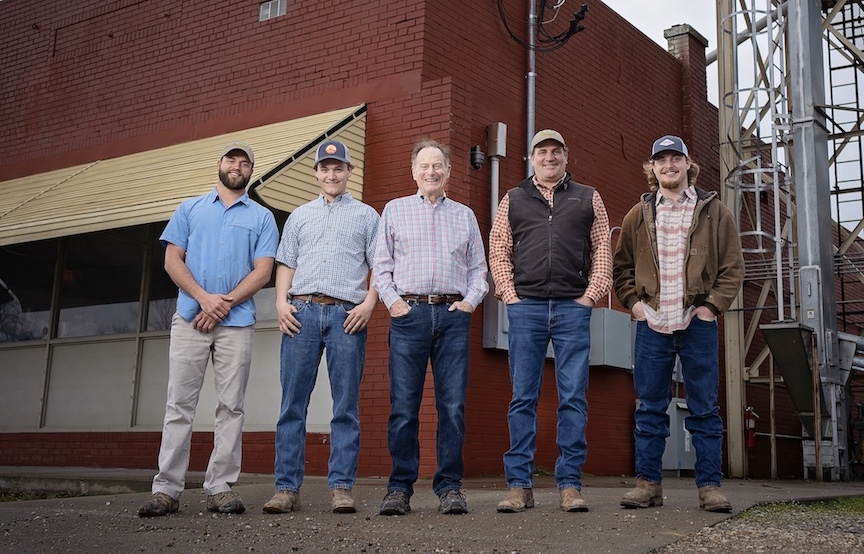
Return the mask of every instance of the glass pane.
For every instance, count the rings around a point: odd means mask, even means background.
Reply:
[[[47,339],[50,326],[50,308],[53,284],[53,276],[57,251],[57,240],[48,240],[0,247],[0,342],[13,342],[29,340]]]
[[[286,13],[287,4],[287,0],[278,0],[278,4],[277,15],[280,16],[284,16]]]
[[[168,275],[164,268],[165,248],[159,242],[158,238],[167,223],[154,224],[151,232],[152,248],[152,254],[150,262],[150,287],[148,307],[147,330],[165,330],[170,328],[171,319],[176,309],[178,289]]]
[[[67,241],[67,252],[61,278],[60,309],[57,337],[71,337],[118,334],[135,332],[138,324],[141,275],[147,234],[147,227],[139,226],[69,237]]]
[[[263,288],[253,296],[256,304],[256,322],[269,321],[275,321],[278,319],[276,311],[275,298],[275,288],[272,286]]]
[[[270,18],[270,2],[265,2],[260,6],[259,15],[259,21],[264,21]]]
[[[256,322],[267,321],[277,321],[278,317],[276,312],[275,295],[275,261],[274,266],[269,282],[258,292],[254,296],[256,307]],[[276,219],[278,228],[282,228],[286,219],[288,214],[278,211],[274,214]]]

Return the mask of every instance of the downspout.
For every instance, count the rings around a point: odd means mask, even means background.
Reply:
[[[528,149],[535,131],[536,99],[535,95],[536,83],[536,49],[535,51],[536,40],[537,16],[535,0],[529,0],[528,33],[527,65],[526,92],[526,136],[525,149],[526,175],[532,175],[532,167],[529,159],[530,153]]]

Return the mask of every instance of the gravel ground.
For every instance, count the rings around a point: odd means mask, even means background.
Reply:
[[[325,477],[306,477],[300,511],[282,515],[263,514],[260,507],[273,495],[273,476],[246,476],[236,487],[248,509],[243,515],[222,515],[207,513],[203,489],[188,489],[181,499],[180,512],[161,518],[138,518],[137,509],[149,496],[148,491],[0,503],[0,553],[51,554],[158,552],[197,554],[216,552],[292,553],[445,554],[583,554],[698,553],[723,554],[729,552],[864,553],[864,503],[851,505],[860,511],[814,513],[806,503],[848,496],[864,498],[864,482],[829,483],[728,480],[723,485],[736,510],[729,515],[700,511],[694,482],[687,478],[664,479],[664,507],[641,510],[625,510],[618,505],[622,494],[634,486],[634,477],[587,477],[583,494],[591,507],[588,513],[565,513],[560,510],[557,486],[550,476],[535,479],[535,508],[520,514],[499,514],[494,508],[507,491],[501,478],[476,478],[466,482],[470,513],[460,516],[440,515],[429,480],[419,483],[409,516],[378,516],[378,507],[386,489],[386,478],[364,478],[354,486],[357,514],[334,514],[329,511],[330,497]],[[779,511],[764,503],[797,501],[791,510]]]
[[[857,515],[842,515],[821,513],[805,506],[782,512],[755,507],[740,515],[701,530],[667,546],[651,551],[659,554],[700,553],[747,554],[777,552],[793,552],[797,554],[859,554],[864,552],[864,513]]]

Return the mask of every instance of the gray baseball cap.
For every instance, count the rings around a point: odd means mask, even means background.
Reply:
[[[254,154],[251,148],[246,142],[231,142],[225,146],[220,157],[220,159],[228,154],[232,151],[237,150],[244,152],[247,156],[250,162],[254,165],[255,161]]]

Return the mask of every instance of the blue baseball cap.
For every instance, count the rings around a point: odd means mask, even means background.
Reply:
[[[654,142],[652,148],[651,159],[653,159],[659,154],[665,151],[670,151],[680,153],[689,158],[689,152],[687,147],[683,140],[680,137],[672,135],[665,135]]]
[[[334,140],[323,142],[318,148],[315,161],[315,165],[326,159],[331,159],[346,163],[350,166],[351,164],[350,154],[348,149],[342,142]]]

